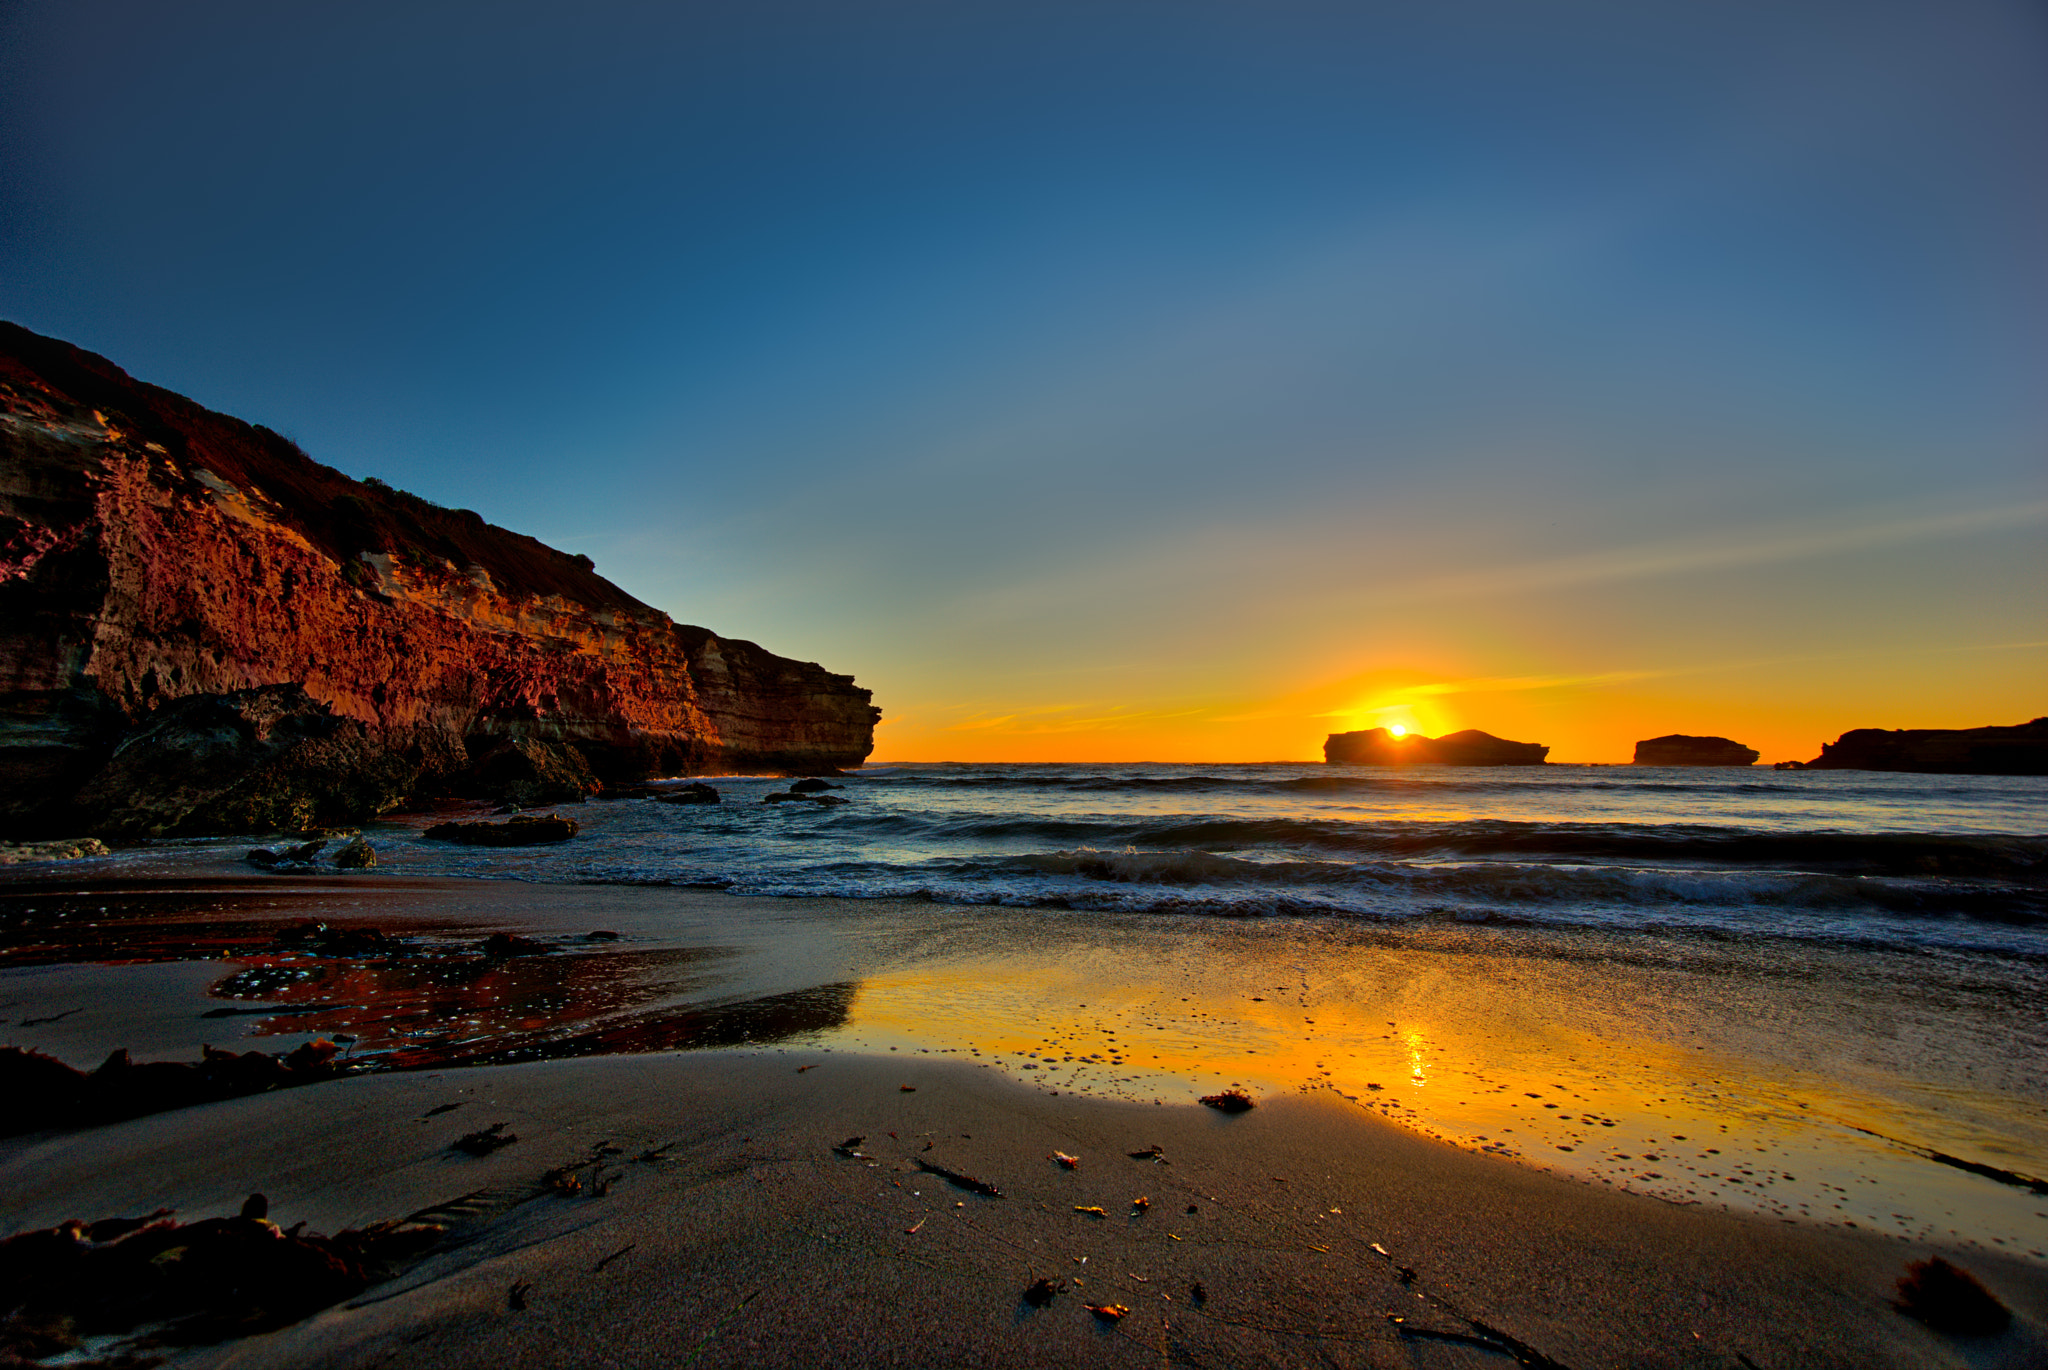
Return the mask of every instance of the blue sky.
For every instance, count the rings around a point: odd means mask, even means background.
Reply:
[[[2048,175],[2048,19],[2027,3],[1177,3],[165,4],[82,2],[0,10],[0,314],[108,355],[135,374],[293,435],[315,456],[593,556],[611,579],[680,618],[860,675],[887,711],[880,756],[1307,757],[1329,729],[1400,718],[1548,741],[1559,759],[1618,760],[1653,731],[1729,732],[1779,755],[1810,755],[1843,728],[2015,722],[2048,710]]]

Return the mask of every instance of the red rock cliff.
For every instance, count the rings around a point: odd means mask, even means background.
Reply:
[[[286,439],[133,379],[102,357],[0,323],[0,828],[43,827],[143,725],[173,701],[293,683],[360,743],[405,761],[420,787],[460,783],[490,755],[545,753],[608,780],[743,770],[812,771],[859,764],[871,750],[876,711],[852,679],[672,620],[596,575],[588,561],[377,483],[358,482],[310,460]],[[181,831],[176,821],[139,823],[149,831]]]

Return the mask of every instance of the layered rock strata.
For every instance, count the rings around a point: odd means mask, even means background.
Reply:
[[[1637,742],[1632,764],[1646,766],[1750,766],[1759,759],[1760,752],[1723,737],[1674,734]]]
[[[1384,727],[1369,730],[1329,735],[1324,747],[1326,762],[1375,765],[1434,764],[1464,766],[1544,765],[1549,748],[1545,745],[1504,740],[1474,728],[1435,738],[1412,734],[1397,737]]]
[[[2048,775],[2048,716],[2019,725],[1950,730],[1899,730],[1859,729],[1846,732],[1834,743],[1823,745],[1821,755],[1804,765],[1803,769],[1834,769],[1988,775]]]
[[[653,775],[825,771],[858,764],[870,753],[877,711],[852,678],[674,621],[596,575],[591,563],[458,511],[318,465],[285,438],[132,379],[103,357],[0,323],[0,836],[76,830],[125,835],[234,831],[359,821],[431,792],[493,794],[521,803],[553,802]]]

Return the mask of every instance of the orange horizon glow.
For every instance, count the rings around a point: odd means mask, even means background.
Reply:
[[[2020,724],[2048,712],[2048,693],[2037,686],[2048,650],[2021,643],[2028,650],[1982,654],[1974,661],[1925,660],[1920,667],[1942,687],[1914,691],[1912,679],[1881,682],[1856,672],[1788,673],[1769,663],[1754,671],[1613,671],[1576,675],[1482,675],[1448,671],[1371,671],[1267,697],[1182,698],[1129,704],[1095,701],[968,708],[939,699],[907,699],[897,711],[878,690],[885,712],[871,764],[935,762],[1042,763],[1213,763],[1320,762],[1323,742],[1331,734],[1384,727],[1396,736],[1441,736],[1469,728],[1550,747],[1551,763],[1626,764],[1637,742],[1673,733],[1728,737],[1760,751],[1759,765],[1818,757],[1822,746],[1855,728],[1957,728]]]

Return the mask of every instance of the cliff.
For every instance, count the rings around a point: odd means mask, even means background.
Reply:
[[[131,378],[103,357],[0,323],[0,833],[82,827],[116,833],[234,831],[292,813],[314,822],[353,822],[422,794],[448,790],[546,800],[658,774],[824,770],[859,764],[870,751],[877,712],[853,679],[670,619],[597,575],[590,561],[373,481],[359,482],[313,461],[286,439]],[[197,747],[206,755],[185,802],[135,792]],[[215,801],[259,772],[272,803],[222,809]],[[302,761],[327,778],[295,797],[291,777]]]
[[[1544,765],[1549,747],[1501,739],[1478,730],[1465,730],[1434,739],[1418,735],[1395,736],[1383,727],[1369,730],[1330,735],[1325,744],[1325,762],[1375,765],[1432,764],[1467,766]]]
[[[2015,726],[1995,726],[1955,730],[1897,730],[1861,729],[1845,732],[1835,743],[1823,745],[1821,756],[1805,764],[1804,769],[1835,769],[1993,775],[2048,775],[2048,716]]]
[[[1723,737],[1674,734],[1637,742],[1632,764],[1647,766],[1748,766],[1759,760],[1759,752]]]

